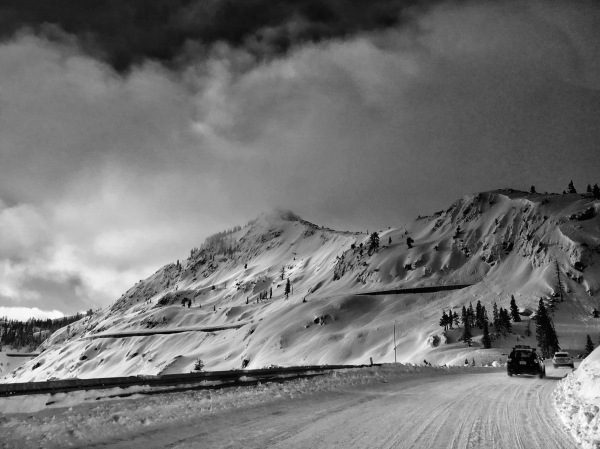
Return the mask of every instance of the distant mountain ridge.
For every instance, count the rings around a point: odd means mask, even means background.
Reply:
[[[41,357],[23,366],[11,381],[69,377],[90,377],[189,371],[200,357],[208,370],[277,365],[329,363],[364,363],[371,357],[377,361],[392,361],[394,344],[390,339],[390,328],[396,323],[400,328],[396,345],[399,361],[420,361],[424,358],[442,363],[451,363],[470,353],[497,358],[501,349],[484,351],[479,347],[465,348],[452,332],[443,333],[437,323],[442,310],[459,310],[463,305],[480,300],[490,312],[493,303],[506,307],[512,294],[521,308],[534,310],[540,298],[557,309],[554,322],[564,348],[583,346],[586,333],[596,332],[599,326],[589,313],[598,305],[600,286],[600,202],[587,194],[535,194],[507,189],[464,196],[445,210],[416,220],[405,227],[378,231],[380,248],[369,250],[369,234],[337,231],[309,223],[290,211],[278,210],[258,216],[246,225],[215,235],[190,252],[188,259],[166,265],[125,292],[113,305],[55,334],[43,345]],[[229,325],[238,323],[248,323],[240,328],[211,333],[194,332],[119,339],[89,340],[80,338],[98,333]],[[464,290],[406,295],[367,295],[374,291],[451,285],[471,284]],[[557,305],[556,264],[564,285],[565,302]],[[286,300],[285,286],[289,278],[292,290]]]

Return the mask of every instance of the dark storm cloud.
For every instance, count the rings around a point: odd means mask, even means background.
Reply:
[[[417,215],[443,209],[463,194],[502,187],[562,191],[571,178],[579,189],[597,181],[600,160],[600,48],[598,4],[588,2],[508,1],[446,3],[406,16],[400,25],[328,39],[313,44],[297,45],[277,57],[267,45],[261,51],[271,57],[258,63],[256,48],[264,43],[250,32],[241,46],[228,42],[175,45],[178,63],[169,67],[147,58],[150,53],[133,49],[124,61],[139,63],[120,73],[107,63],[80,48],[101,40],[92,33],[69,34],[54,27],[54,40],[24,29],[0,45],[0,199],[0,306],[33,306],[72,313],[108,303],[164,263],[183,258],[209,234],[243,222],[277,205],[318,223],[345,229],[374,229],[401,225]],[[303,20],[262,21],[254,30],[277,36],[282,28],[296,29]],[[199,3],[172,3],[188,9],[175,20],[194,19]],[[207,2],[209,10],[221,2]]]
[[[434,3],[421,0],[376,0],[365,2],[346,0],[151,0],[7,0],[0,4],[0,35],[6,39],[22,28],[27,27],[55,40],[63,40],[74,35],[82,47],[107,61],[119,71],[151,58],[165,63],[174,62],[189,48],[206,48],[217,42],[222,42],[234,47],[243,47],[261,59],[285,52],[298,44],[323,40],[397,25],[404,10],[417,4]]]

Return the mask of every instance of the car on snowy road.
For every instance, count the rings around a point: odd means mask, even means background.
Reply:
[[[565,366],[567,367],[574,368],[574,362],[569,353],[565,352],[556,352],[552,360],[554,369],[555,368]]]
[[[540,379],[545,377],[545,366],[542,358],[537,354],[535,349],[528,346],[520,345],[516,345],[512,350],[507,359],[507,372],[508,376],[519,374],[537,375]]]

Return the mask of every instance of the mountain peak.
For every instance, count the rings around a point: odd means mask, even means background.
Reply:
[[[296,214],[292,211],[288,209],[279,208],[275,208],[270,212],[266,213],[266,216],[271,218],[280,219],[286,221],[302,221],[301,217]]]

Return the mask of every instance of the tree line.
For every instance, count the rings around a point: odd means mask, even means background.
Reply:
[[[16,349],[27,347],[37,347],[49,336],[57,330],[81,319],[85,316],[93,314],[91,308],[86,314],[80,313],[73,316],[68,316],[55,319],[38,319],[32,318],[26,321],[13,320],[6,317],[0,319],[0,351],[4,345]]]
[[[595,199],[600,199],[600,188],[597,183],[593,186],[589,183],[586,188],[586,193],[591,196]],[[568,185],[567,189],[562,192],[564,194],[576,194],[577,190],[574,185],[572,179]],[[530,194],[536,194],[537,192],[535,186],[532,185],[530,189]]]

